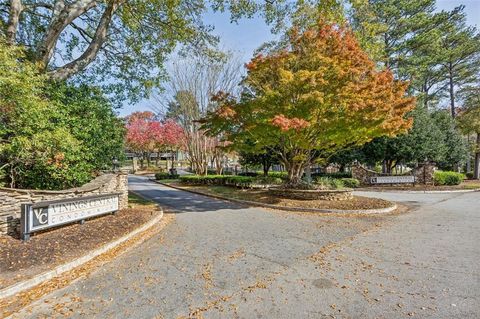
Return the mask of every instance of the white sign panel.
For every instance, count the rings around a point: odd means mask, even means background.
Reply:
[[[411,175],[407,175],[403,176],[385,176],[371,177],[371,183],[374,184],[392,184],[411,183],[415,183],[415,176]]]
[[[21,227],[23,239],[28,239],[28,235],[33,232],[73,222],[84,220],[88,218],[117,211],[119,207],[119,198],[118,194],[108,194],[104,195],[99,195],[80,198],[30,204],[26,204],[22,205]]]

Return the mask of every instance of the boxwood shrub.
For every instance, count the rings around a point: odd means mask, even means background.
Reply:
[[[434,174],[434,181],[435,185],[458,185],[466,178],[464,174],[459,173],[451,171],[436,171]]]
[[[249,187],[253,184],[255,179],[254,177],[242,176],[220,175],[209,175],[205,176],[193,175],[184,175],[179,178],[182,183],[193,185],[224,185],[240,187],[244,188]]]
[[[328,177],[318,177],[314,179],[315,184],[319,185],[326,189],[330,189],[333,190],[338,189],[342,189],[344,186],[344,184],[342,180]]]
[[[351,172],[336,172],[334,173],[312,173],[312,178],[326,177],[331,178],[340,178],[338,179],[345,178],[352,178],[352,176]]]
[[[164,172],[160,172],[155,174],[155,179],[157,180],[174,179],[178,179],[179,177],[179,175],[177,174],[172,174]]]
[[[248,188],[254,185],[276,185],[280,184],[284,181],[277,177],[273,177],[269,176],[267,177],[260,176],[258,177],[246,176],[218,175],[209,175],[205,176],[193,175],[184,175],[179,177],[181,183],[193,185],[222,185],[239,187],[244,188]]]
[[[350,188],[358,188],[360,185],[360,181],[358,179],[352,178],[343,178],[341,179],[345,187]]]

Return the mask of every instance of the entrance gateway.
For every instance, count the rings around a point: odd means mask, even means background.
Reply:
[[[115,212],[119,210],[119,197],[120,193],[112,193],[110,194],[98,195],[61,200],[49,201],[26,204],[22,204],[21,217],[20,223],[21,237],[24,240],[28,240],[31,234],[38,231],[71,223],[78,221],[82,223],[88,218]]]

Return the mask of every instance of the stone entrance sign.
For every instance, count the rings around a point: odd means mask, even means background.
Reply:
[[[78,221],[83,221],[88,218],[109,213],[115,212],[119,210],[119,197],[120,193],[109,194],[90,196],[71,199],[42,202],[27,204],[22,204],[21,218],[20,223],[21,236],[23,240],[28,240],[31,233],[42,230]]]
[[[379,173],[364,167],[357,163],[352,166],[352,177],[359,180],[362,185],[370,185],[389,184],[393,185],[398,184],[405,184],[409,183],[414,184],[433,185],[435,167],[434,163],[429,162],[425,162],[404,175],[392,175]]]
[[[415,183],[415,176],[411,175],[406,175],[402,176],[383,176],[371,177],[369,181],[373,184],[390,184]]]

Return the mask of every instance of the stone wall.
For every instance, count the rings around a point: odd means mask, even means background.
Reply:
[[[73,198],[102,194],[113,193],[117,192],[120,193],[119,204],[119,208],[123,209],[128,207],[128,181],[126,172],[114,173],[103,174],[81,187],[58,191],[34,190],[4,188],[0,188],[0,234],[13,233],[18,231],[21,211],[21,204],[62,199]]]
[[[268,188],[270,193],[276,196],[292,199],[305,200],[318,200],[339,201],[352,199],[353,197],[351,190],[309,190],[291,189],[287,189],[275,187]]]
[[[434,179],[435,165],[432,163],[425,163],[405,174],[402,176],[408,175],[415,175],[416,184],[433,185]],[[352,177],[358,179],[362,185],[371,185],[371,177],[386,176],[396,176],[391,174],[385,174],[376,172],[372,170],[367,169],[357,163],[352,166]],[[403,175],[396,175],[397,176],[401,176]]]

